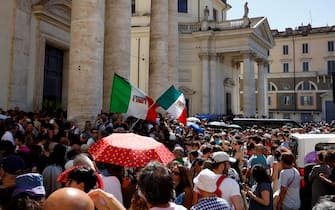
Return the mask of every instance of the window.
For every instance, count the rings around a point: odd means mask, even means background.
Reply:
[[[328,52],[333,52],[334,50],[334,41],[328,41]]]
[[[304,65],[302,65],[303,69],[303,72],[308,72],[309,70],[309,62],[305,62],[301,63]]]
[[[267,67],[267,73],[270,73],[270,64],[268,62]]]
[[[178,0],[178,12],[181,13],[187,13],[188,11],[187,4],[187,0]]]
[[[303,43],[302,46],[302,52],[303,54],[307,54],[308,52],[308,43]]]
[[[271,99],[271,96],[268,96],[268,104],[270,107],[272,103]]]
[[[268,91],[277,91],[277,88],[275,84],[271,82],[269,82],[268,85]]]
[[[288,55],[288,45],[283,45],[283,55]]]
[[[332,74],[330,73],[335,72],[335,60],[331,60],[327,61],[327,66],[328,74]]]
[[[313,96],[301,96],[300,99],[301,101],[300,102],[302,106],[304,106],[309,105],[309,106],[313,105]]]
[[[132,14],[136,13],[135,2],[135,0],[132,0],[131,3],[131,10]]]
[[[297,90],[306,91],[312,90],[316,90],[316,88],[315,84],[309,81],[304,81],[300,83],[299,82],[297,89]]]
[[[285,73],[289,72],[289,64],[287,63],[283,63],[283,72]]]
[[[213,20],[216,21],[217,21],[217,10],[213,8]]]
[[[283,105],[289,105],[293,104],[293,96],[281,96],[280,99],[280,104]]]

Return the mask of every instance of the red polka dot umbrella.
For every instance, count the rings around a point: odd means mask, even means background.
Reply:
[[[97,141],[95,144],[91,145],[88,151],[93,157],[95,161],[109,163],[122,166],[131,167],[144,167],[149,161],[156,160],[160,162],[165,165],[172,161],[175,157],[172,152],[169,151],[167,147],[161,143],[150,137],[142,136],[132,133],[114,133]]]

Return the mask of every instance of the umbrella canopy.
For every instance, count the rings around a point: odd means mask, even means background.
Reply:
[[[240,126],[236,124],[227,124],[228,129],[229,128],[238,129],[242,129],[241,126]]]
[[[191,128],[195,131],[199,133],[203,133],[202,134],[204,133],[204,129],[199,126],[198,124],[191,122],[187,122],[187,127],[190,127]]]
[[[141,136],[133,133],[115,133],[110,135],[99,140],[89,148],[88,152],[92,155],[95,161],[109,163],[122,166],[131,167],[143,167],[147,165],[147,163],[155,159],[165,165],[172,161],[175,157],[172,152],[167,149],[163,144],[150,137]]]
[[[187,122],[192,122],[196,123],[200,122],[200,119],[195,117],[188,117],[187,120]]]
[[[207,126],[212,127],[227,127],[227,124],[223,122],[215,121],[210,121],[212,122],[208,122],[207,125]]]

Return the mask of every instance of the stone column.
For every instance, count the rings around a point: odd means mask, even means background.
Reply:
[[[111,91],[114,73],[116,73],[125,78],[130,79],[130,70],[131,28],[131,0],[124,0],[120,1],[112,0],[106,0],[105,30],[104,62],[103,89],[103,110],[107,112],[109,111]]]
[[[169,10],[168,17],[169,22],[168,37],[168,65],[169,71],[168,75],[169,81],[170,84],[174,84],[177,88],[179,86],[178,81],[179,80],[178,75],[179,43],[178,18],[177,20],[178,10],[178,0],[169,0],[168,3]]]
[[[102,90],[103,68],[104,26],[105,4],[105,0],[72,0],[71,31],[69,70],[68,103],[68,118],[76,120],[80,126],[87,120],[94,120],[96,116],[102,110]]]
[[[233,87],[232,98],[232,113],[235,114],[240,114],[241,109],[240,104],[240,95],[241,97],[240,90],[240,62],[236,62],[234,61],[232,62],[233,74],[233,80],[235,84],[234,89]]]
[[[245,54],[243,58],[243,108],[244,116],[247,117],[254,117],[256,114],[256,104],[255,83],[254,62],[253,56],[250,54]]]
[[[205,53],[200,55],[201,60],[202,64],[202,105],[203,113],[209,113],[210,111],[210,83],[209,62],[209,58],[208,54]]]
[[[258,117],[267,116],[266,113],[265,103],[266,103],[267,96],[265,92],[267,88],[266,89],[266,84],[265,82],[266,78],[266,74],[263,61],[258,61],[258,75],[257,86],[258,92],[257,97],[257,101]]]
[[[268,86],[268,63],[266,60],[263,65],[264,67],[264,72],[263,70],[264,78],[264,97],[265,95],[264,100],[264,110],[263,115],[267,117],[269,117],[269,103]]]
[[[219,111],[215,108],[217,108],[217,101],[219,101],[215,99],[219,98],[218,88],[218,84],[217,65],[217,57],[215,53],[211,53],[209,58],[210,58],[209,64],[210,66],[209,74],[210,78],[209,87],[209,98],[210,104],[209,102],[210,108],[209,112],[212,113],[218,113],[215,111]]]
[[[168,1],[164,0],[155,0],[151,2],[151,8],[150,31],[150,35],[149,68],[149,94],[152,98],[156,99],[170,86],[168,78],[168,41]]]
[[[225,90],[224,81],[225,79],[224,70],[226,66],[224,64],[224,59],[223,55],[219,55],[217,58],[216,72],[215,79],[215,87],[214,106],[214,113],[219,114],[224,114],[225,112],[226,107],[225,104]]]

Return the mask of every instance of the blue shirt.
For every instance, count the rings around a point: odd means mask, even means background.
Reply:
[[[268,191],[270,195],[270,202],[268,206],[265,206],[260,204],[254,200],[252,199],[250,199],[249,208],[249,210],[273,210],[273,192],[272,188],[271,183],[263,182],[259,184],[258,184],[253,192],[258,198],[262,197],[261,194],[262,191]]]
[[[191,210],[230,210],[232,209],[229,204],[225,199],[218,197],[214,196],[216,197],[204,197],[199,199],[198,203],[191,207]]]

